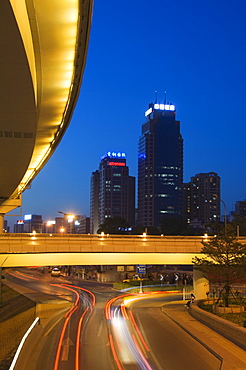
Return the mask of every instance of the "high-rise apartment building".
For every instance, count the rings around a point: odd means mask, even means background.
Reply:
[[[125,153],[115,152],[107,152],[101,159],[98,170],[92,173],[91,179],[90,214],[90,227],[91,233],[97,233],[100,224],[104,223],[105,219],[112,217],[119,216],[126,219],[131,226],[134,226],[135,222],[135,178],[129,175],[129,169],[126,163],[126,158]]]
[[[155,104],[151,103],[148,110],[145,112],[146,122],[142,126],[142,133],[139,140],[138,169],[138,226],[160,226],[163,217],[179,217],[182,213],[182,194],[183,172],[183,140],[180,131],[180,122],[176,120],[176,110],[174,105],[170,104]]]
[[[204,224],[215,221],[220,221],[220,178],[217,173],[213,172],[207,173],[199,173],[192,177],[189,183],[184,184],[184,214],[186,217],[188,222],[191,222],[195,220],[199,221]]]
[[[242,217],[246,217],[246,200],[242,201],[236,201],[235,208],[235,213],[236,215],[240,215]]]

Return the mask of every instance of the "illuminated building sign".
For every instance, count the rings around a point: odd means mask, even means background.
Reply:
[[[175,111],[175,106],[171,104],[154,104],[154,110],[152,107],[148,109],[145,113],[145,116],[147,116],[153,112],[153,110],[174,111]]]
[[[165,110],[175,111],[175,107],[174,105],[164,104],[154,104],[154,109]]]
[[[108,162],[108,165],[113,166],[125,166],[126,164],[127,163],[117,162]]]
[[[22,220],[17,220],[17,224],[24,224],[24,221]]]
[[[31,220],[32,219],[32,215],[30,214],[24,216],[24,220]]]
[[[145,116],[147,116],[152,113],[153,109],[151,108],[150,108],[145,112]]]
[[[122,152],[108,151],[106,154],[101,157],[101,160],[107,157],[114,158],[126,158],[126,153]]]

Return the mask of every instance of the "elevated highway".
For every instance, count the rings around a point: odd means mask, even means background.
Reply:
[[[205,237],[165,236],[126,236],[116,235],[112,236],[70,234],[72,235],[42,234],[3,234],[0,238],[0,266],[4,267],[41,265],[45,266],[50,265],[124,265],[147,264],[192,264],[192,258],[201,254],[202,242]],[[239,238],[240,243],[246,243],[246,238]]]
[[[21,196],[24,190],[28,188],[33,180],[47,162],[59,144],[70,122],[78,97],[85,65],[91,24],[93,0],[0,0],[0,7],[0,161],[0,234],[3,229],[3,216],[15,208],[21,206]]]
[[[3,267],[18,266],[49,265],[118,265],[151,264],[191,264],[192,258],[200,253],[202,246],[203,237],[196,237],[150,236],[146,237],[142,236],[118,236],[84,235],[72,234],[68,235],[46,234],[3,234],[0,238],[0,263]]]

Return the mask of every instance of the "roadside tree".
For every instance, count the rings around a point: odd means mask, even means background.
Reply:
[[[221,231],[218,235],[213,237],[208,241],[204,241],[201,253],[205,255],[205,257],[195,257],[192,261],[195,269],[202,271],[208,277],[211,282],[220,283],[221,287],[219,299],[220,299],[223,293],[225,305],[227,308],[229,304],[229,296],[232,284],[246,277],[246,245],[238,242],[234,230],[228,225],[226,230]]]

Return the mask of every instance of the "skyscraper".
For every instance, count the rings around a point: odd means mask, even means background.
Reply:
[[[138,226],[160,226],[163,217],[176,217],[182,215],[182,193],[183,171],[183,140],[180,131],[180,122],[176,120],[176,110],[174,105],[170,104],[155,104],[151,103],[145,114],[147,121],[142,126],[142,133],[139,140],[138,169]]]
[[[220,221],[220,178],[217,173],[213,172],[207,173],[199,173],[192,177],[190,182],[184,185],[184,201],[186,212],[187,221],[191,222],[195,220],[201,221],[202,223],[206,223],[216,221]]]
[[[129,175],[129,169],[126,163],[126,158],[125,153],[115,152],[107,152],[101,159],[98,170],[92,173],[91,182],[90,225],[90,229],[91,233],[97,233],[100,224],[104,223],[105,219],[112,217],[119,216],[127,220],[130,226],[134,226],[135,222],[135,178]]]

